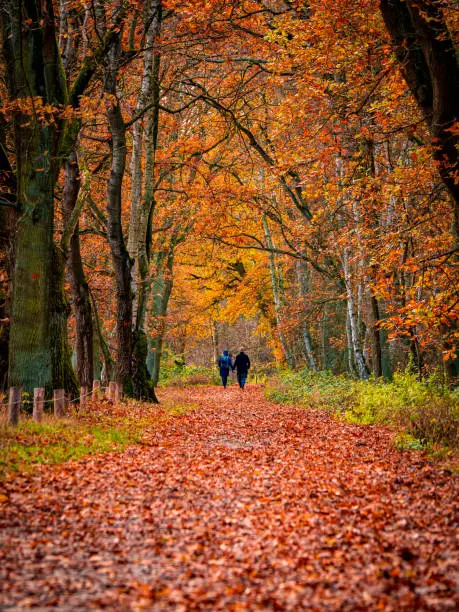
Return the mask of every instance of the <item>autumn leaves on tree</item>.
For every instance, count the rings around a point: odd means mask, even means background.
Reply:
[[[164,344],[183,354],[183,348],[217,336],[218,326],[243,316],[253,320],[279,363],[351,373],[361,378],[386,376],[409,360],[420,373],[443,364],[450,379],[458,375],[457,354],[458,123],[459,73],[454,44],[459,19],[452,2],[402,0],[316,1],[236,1],[137,0],[106,2],[5,0],[0,9],[2,60],[0,123],[2,374],[4,386],[63,388],[76,395],[78,385],[88,386],[101,375],[122,383],[127,394],[154,400]]]

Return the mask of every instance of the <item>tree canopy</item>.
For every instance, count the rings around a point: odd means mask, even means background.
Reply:
[[[222,334],[243,318],[250,322],[250,346],[263,346],[264,360],[349,373],[361,378],[389,376],[395,368],[409,364],[421,375],[440,366],[451,381],[458,376],[458,246],[459,224],[457,11],[451,0],[310,0],[70,0],[4,1],[0,9],[1,46],[0,173],[1,374],[3,386],[63,388],[74,394],[100,376],[123,383],[126,393],[154,400],[164,348],[183,359],[193,347],[211,346],[209,360],[222,348]]]

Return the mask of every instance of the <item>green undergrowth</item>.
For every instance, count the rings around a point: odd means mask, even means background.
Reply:
[[[182,365],[174,363],[171,365],[167,364],[161,365],[161,370],[159,386],[177,387],[180,388],[190,386],[215,385],[221,383],[218,368],[208,368],[200,366],[188,365]]]
[[[220,385],[221,381],[218,368],[210,368],[190,365],[182,366],[174,364],[175,365],[166,365],[161,367],[161,373],[159,382],[159,386],[175,387],[180,388],[191,386],[197,386]],[[267,372],[272,373],[268,369],[261,366],[255,367],[250,369],[248,382],[255,383],[265,383],[268,378]],[[228,377],[228,385],[236,384],[236,372]]]
[[[348,422],[363,424],[392,424],[399,432],[393,441],[399,449],[412,449],[427,448],[433,453],[443,454],[445,448],[457,450],[459,446],[459,389],[452,390],[442,384],[440,377],[434,376],[420,383],[413,374],[406,372],[395,374],[392,381],[358,381],[324,372],[312,373],[306,370],[296,372],[286,371],[271,379],[266,388],[266,396],[273,401],[280,403],[300,404],[317,408],[325,409]]]
[[[114,406],[109,402],[101,401],[89,406],[85,411],[76,411],[65,419],[57,419],[53,416],[45,414],[42,423],[35,423],[28,414],[21,414],[20,422],[17,427],[7,426],[6,421],[6,410],[0,415],[0,480],[15,472],[31,471],[36,464],[56,464],[90,455],[111,452],[121,452],[126,446],[136,444],[149,445],[153,434],[170,419],[185,413],[196,406],[192,404],[163,403],[159,406],[129,400]]]

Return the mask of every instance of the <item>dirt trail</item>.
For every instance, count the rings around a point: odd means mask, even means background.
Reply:
[[[0,507],[0,608],[54,607],[58,609],[163,610],[454,610],[457,604],[457,493],[457,477],[428,465],[419,453],[400,454],[392,447],[387,429],[349,425],[331,419],[324,413],[269,404],[255,386],[242,393],[233,387],[165,390],[161,396],[199,404],[199,408],[173,420],[159,435],[151,434],[151,446],[131,447],[124,453],[92,457],[53,468],[42,468],[32,476],[19,477],[5,485],[9,501]]]

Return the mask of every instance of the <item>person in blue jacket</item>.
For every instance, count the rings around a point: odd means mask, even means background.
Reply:
[[[244,352],[244,348],[241,348],[239,353],[236,357],[233,368],[237,370],[237,379],[240,387],[243,391],[250,366],[250,360],[247,354]]]
[[[234,370],[232,362],[231,357],[228,350],[224,350],[218,361],[218,366],[220,371],[220,375],[222,380],[223,387],[226,388],[229,374],[230,370]]]

